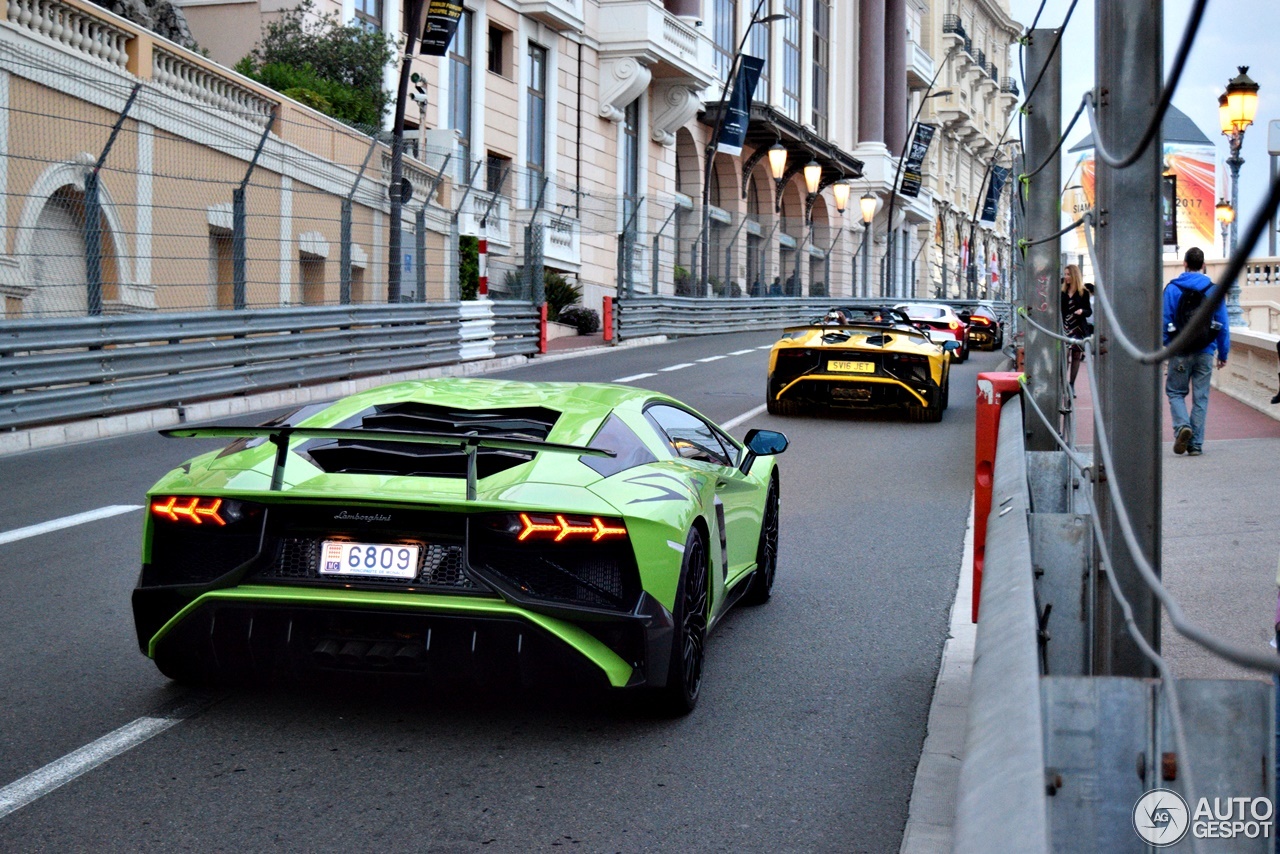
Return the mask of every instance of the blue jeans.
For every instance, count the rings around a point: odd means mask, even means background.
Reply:
[[[1203,443],[1211,380],[1215,357],[1214,350],[1193,355],[1175,356],[1168,361],[1165,389],[1169,402],[1175,436],[1181,427],[1190,426],[1193,432],[1190,447],[1200,448]],[[1189,418],[1185,400],[1189,390],[1192,396],[1192,409]]]

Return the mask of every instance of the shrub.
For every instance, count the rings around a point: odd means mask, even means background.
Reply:
[[[564,308],[559,312],[558,322],[575,326],[580,334],[591,334],[600,330],[600,319],[597,311],[578,305],[572,305]]]
[[[562,310],[581,301],[582,292],[580,287],[571,283],[560,274],[550,270],[544,270],[544,295],[548,308],[548,320],[558,321]]]

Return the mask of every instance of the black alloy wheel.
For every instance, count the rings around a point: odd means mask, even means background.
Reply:
[[[708,619],[708,555],[701,533],[695,528],[690,530],[686,540],[674,615],[675,631],[666,686],[662,689],[657,701],[659,712],[673,716],[686,715],[695,708],[700,694]]]
[[[742,600],[745,605],[762,605],[770,599],[777,568],[779,520],[779,496],[778,479],[776,473],[771,477],[763,511],[761,531],[757,554],[757,568],[751,579],[749,587]]]
[[[802,408],[800,404],[792,400],[781,400],[777,398],[778,387],[770,380],[766,381],[766,409],[769,415],[791,416],[801,414]]]

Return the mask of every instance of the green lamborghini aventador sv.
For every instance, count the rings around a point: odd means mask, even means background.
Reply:
[[[741,444],[712,422],[673,398],[649,391],[605,384],[535,383],[449,378],[383,386],[258,427],[194,427],[162,431],[168,436],[233,440],[224,449],[195,458],[163,477],[148,494],[141,576],[132,600],[139,644],[165,675],[184,681],[231,679],[260,672],[346,670],[526,681],[547,677],[585,679],[616,688],[644,688],[662,706],[678,714],[692,710],[699,696],[706,635],[735,602],[762,603],[770,597],[777,562],[779,475],[774,457],[788,445],[783,434],[753,429]]]

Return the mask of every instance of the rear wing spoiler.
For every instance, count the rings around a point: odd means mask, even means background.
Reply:
[[[924,331],[913,325],[900,322],[887,322],[883,323],[865,322],[856,322],[845,324],[827,324],[815,323],[784,327],[783,333],[806,331],[828,331],[858,329],[879,332],[887,332],[894,331],[911,335],[916,335],[932,342],[931,338]]]
[[[278,492],[282,487],[284,469],[290,442],[295,438],[367,441],[454,446],[467,456],[466,500],[475,500],[477,488],[476,450],[480,447],[527,452],[546,451],[582,455],[616,457],[616,452],[607,449],[552,443],[530,439],[430,432],[410,432],[387,430],[365,430],[284,426],[276,427],[210,426],[206,427],[172,428],[159,431],[161,435],[170,438],[198,438],[219,439],[266,438],[276,449],[270,489]]]

